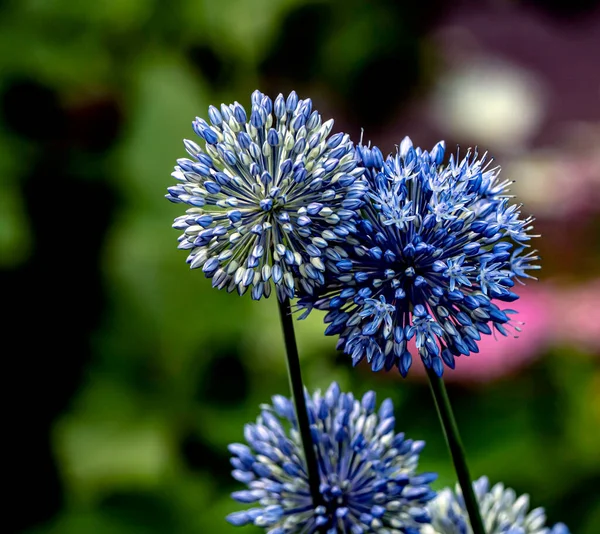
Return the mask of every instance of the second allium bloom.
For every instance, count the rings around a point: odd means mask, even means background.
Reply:
[[[419,534],[421,526],[430,520],[425,506],[435,495],[428,485],[437,477],[432,473],[416,474],[418,458],[425,442],[411,440],[394,432],[393,405],[389,399],[382,403],[379,410],[375,410],[375,394],[369,391],[360,401],[351,394],[341,392],[334,382],[323,396],[318,392],[312,397],[306,397],[313,438],[318,458],[323,504],[316,506],[312,503],[300,440],[296,427],[293,405],[289,399],[279,396],[273,397],[273,405],[262,405],[263,411],[256,424],[247,425],[244,433],[248,445],[234,444],[230,446],[234,478],[248,485],[248,490],[236,492],[232,496],[242,503],[258,503],[257,507],[231,514],[227,520],[235,525],[253,524],[265,528],[270,534],[363,533],[388,533]]]
[[[326,310],[327,335],[340,335],[339,346],[357,363],[366,357],[374,370],[389,369],[396,365],[405,376],[413,360],[407,343],[414,338],[417,350],[425,365],[441,376],[444,364],[453,368],[455,356],[478,352],[478,342],[483,334],[491,334],[495,330],[505,335],[511,326],[510,314],[515,312],[500,306],[519,297],[512,289],[516,279],[529,276],[525,271],[535,268],[536,253],[524,253],[531,237],[532,217],[521,217],[520,206],[510,203],[509,182],[499,179],[499,168],[490,166],[486,158],[470,152],[462,159],[450,155],[449,164],[443,165],[444,145],[440,142],[429,152],[414,147],[409,138],[404,138],[397,153],[384,162],[380,150],[360,146],[357,150],[367,171],[369,192],[358,234],[350,237],[338,258],[327,262],[326,286],[313,294],[304,296],[299,303],[302,308]]]
[[[269,296],[273,282],[280,298],[293,297],[299,285],[307,291],[323,282],[324,260],[333,245],[355,230],[354,222],[366,187],[353,145],[348,136],[342,133],[330,135],[334,120],[323,121],[309,99],[300,100],[294,91],[285,99],[281,94],[273,101],[258,90],[252,94],[252,108],[249,116],[239,103],[208,108],[209,123],[198,117],[193,124],[194,131],[204,142],[204,149],[193,141],[185,140],[185,146],[192,159],[179,159],[172,176],[181,183],[169,188],[168,200],[189,205],[186,214],[177,218],[173,226],[183,231],[178,248],[189,250],[188,262],[192,268],[201,268],[214,286],[243,294],[250,288],[253,299]]]
[[[546,526],[546,516],[543,508],[530,509],[530,502],[529,497],[526,493],[518,497],[513,489],[505,487],[501,482],[490,487],[487,477],[482,477],[472,484],[478,501],[485,529],[487,534],[569,534],[569,529],[562,523],[558,523],[552,527]],[[473,534],[460,488],[457,486],[454,492],[449,488],[440,491],[436,498],[428,507],[431,514],[432,524],[424,527],[421,534]]]

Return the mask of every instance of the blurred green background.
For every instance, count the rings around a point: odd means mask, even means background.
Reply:
[[[336,128],[378,144],[386,154],[407,134],[426,148],[443,136],[449,147],[478,145],[495,155],[543,235],[536,243],[544,257],[540,284],[529,284],[520,301],[524,330],[519,339],[492,340],[447,376],[473,473],[532,494],[532,504],[545,506],[552,523],[562,520],[577,534],[600,533],[600,313],[600,90],[600,10],[590,1],[517,2],[350,0],[101,0],[1,0],[0,5],[0,282],[4,298],[5,430],[2,533],[51,534],[175,534],[243,532],[225,523],[224,515],[239,508],[227,495],[240,487],[229,475],[228,443],[242,440],[243,425],[257,416],[259,403],[288,390],[276,304],[213,291],[200,272],[188,270],[170,224],[182,209],[163,200],[175,160],[185,155],[181,139],[193,136],[191,121],[212,103],[239,101],[246,106],[255,87],[274,96],[295,89],[301,97],[311,97],[324,117],[336,116]],[[375,387],[380,398],[393,397],[397,408],[397,430],[427,441],[420,468],[440,472],[438,487],[453,483],[453,476],[426,383],[415,365],[408,380],[350,367],[349,359],[334,350],[335,341],[322,335],[321,316],[296,324],[307,387],[324,389],[334,379],[358,395]]]

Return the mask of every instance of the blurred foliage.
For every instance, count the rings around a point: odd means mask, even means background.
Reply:
[[[4,323],[9,351],[7,490],[10,498],[1,531],[34,534],[185,534],[197,532],[235,532],[223,517],[238,507],[227,495],[239,486],[229,476],[227,443],[242,440],[243,425],[257,416],[259,403],[288,389],[275,302],[253,302],[213,290],[200,273],[188,271],[169,224],[180,211],[162,199],[174,161],[183,154],[181,139],[192,134],[189,122],[212,102],[239,100],[245,104],[254,86],[285,92],[294,85],[303,95],[312,87],[316,101],[336,108],[352,134],[368,123],[377,129],[435,76],[435,55],[424,36],[428,27],[445,14],[441,4],[308,0],[193,0],[106,0],[86,4],[72,0],[5,0],[0,3],[0,187],[0,279],[11,313]],[[474,475],[486,474],[532,496],[533,505],[544,505],[552,521],[564,520],[579,534],[597,534],[600,517],[597,486],[600,475],[600,371],[593,355],[557,346],[527,370],[481,387],[451,386]],[[310,388],[325,388],[333,379],[358,394],[375,387],[380,398],[393,397],[397,407],[397,429],[429,442],[422,456],[422,469],[440,472],[439,486],[453,483],[452,471],[426,385],[416,377],[405,381],[350,367],[347,359],[334,351],[334,341],[322,335],[321,316],[296,324],[305,378]],[[384,83],[381,69],[399,72],[403,83]]]

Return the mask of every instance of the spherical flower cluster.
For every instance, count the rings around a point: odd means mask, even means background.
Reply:
[[[179,248],[190,251],[187,260],[192,268],[201,268],[214,286],[243,294],[250,288],[253,299],[270,296],[272,283],[276,286],[279,298],[293,297],[298,287],[303,286],[306,291],[323,282],[324,258],[335,245],[355,230],[355,221],[366,187],[353,145],[348,135],[341,133],[330,135],[334,120],[323,121],[309,99],[300,100],[294,91],[285,99],[281,94],[274,101],[257,90],[253,95],[250,117],[239,103],[208,108],[209,123],[198,117],[193,123],[194,132],[204,141],[204,148],[186,139],[185,147],[192,159],[179,159],[172,175],[180,184],[168,188],[167,199],[190,206],[185,215],[176,218],[173,227],[184,232],[179,239]]]
[[[535,508],[529,512],[529,496],[525,494],[517,497],[514,491],[500,483],[496,484],[490,489],[487,477],[482,477],[472,484],[479,504],[486,534],[569,534],[569,530],[563,523],[559,523],[552,527],[546,527],[546,518],[543,508]],[[429,504],[432,523],[423,528],[422,534],[473,534],[460,489],[457,484],[456,493],[447,488],[439,492],[438,496]]]
[[[318,391],[312,398],[305,395],[320,474],[320,490],[324,503],[314,507],[311,498],[299,434],[296,428],[293,404],[289,399],[279,396],[272,397],[273,405],[262,405],[262,413],[255,424],[246,425],[244,434],[248,445],[233,444],[228,448],[232,454],[233,477],[248,485],[248,490],[235,492],[232,496],[242,503],[259,503],[258,507],[230,514],[227,519],[234,525],[252,524],[268,529],[269,534],[313,533],[317,532],[362,534],[366,532],[419,534],[421,525],[429,521],[426,505],[435,495],[428,485],[437,476],[429,473],[416,474],[419,454],[425,443],[408,439],[394,432],[393,404],[387,398],[375,412],[375,393],[369,392],[359,401],[350,393],[342,393],[334,382],[322,396]]]
[[[537,268],[535,252],[523,253],[528,247],[533,218],[521,216],[520,207],[509,202],[508,181],[499,180],[499,167],[491,167],[485,155],[468,152],[463,159],[451,155],[447,165],[442,165],[445,149],[442,141],[429,152],[414,147],[409,138],[404,138],[396,154],[384,160],[379,150],[361,146],[357,147],[369,184],[368,200],[363,208],[357,234],[350,236],[336,258],[327,260],[326,285],[310,295],[303,295],[299,304],[307,313],[314,308],[328,311],[326,335],[339,335],[338,346],[351,356],[354,364],[366,358],[374,371],[398,367],[403,376],[407,374],[413,358],[406,343],[414,337],[417,350],[426,367],[441,375],[445,364],[453,369],[455,357],[476,352],[481,335],[497,331],[506,336],[510,327],[520,331],[518,324],[511,324],[510,317],[514,310],[499,308],[502,303],[514,301],[519,296],[512,290],[516,279],[529,277],[527,270]]]

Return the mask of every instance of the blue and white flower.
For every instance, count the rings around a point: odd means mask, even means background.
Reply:
[[[232,496],[241,503],[257,503],[256,507],[230,514],[227,520],[237,526],[252,524],[265,528],[271,534],[353,533],[390,533],[419,534],[421,526],[429,522],[426,505],[435,495],[429,485],[437,476],[430,473],[417,474],[418,456],[425,442],[411,440],[394,432],[395,421],[392,402],[388,399],[375,411],[375,392],[369,391],[359,401],[350,393],[341,393],[337,384],[333,383],[324,395],[317,391],[312,398],[306,395],[307,406],[320,474],[320,491],[325,503],[315,507],[311,498],[300,438],[296,425],[293,404],[286,397],[274,396],[271,405],[263,405],[261,414],[256,423],[246,425],[244,433],[247,444],[233,444],[228,448],[232,454],[233,477],[248,486],[247,490],[235,492]]]
[[[250,288],[253,299],[270,296],[272,283],[276,286],[279,298],[293,297],[299,285],[307,292],[324,281],[325,257],[355,229],[355,223],[367,182],[361,177],[364,172],[348,135],[341,133],[331,135],[333,120],[323,121],[309,99],[300,100],[294,91],[286,99],[280,94],[274,101],[257,90],[252,96],[250,117],[239,103],[208,108],[209,123],[197,117],[192,127],[203,142],[203,147],[188,139],[184,142],[191,159],[179,159],[172,175],[180,184],[168,188],[167,200],[189,205],[185,214],[175,219],[173,227],[184,232],[179,239],[179,248],[189,251],[188,262],[192,268],[201,268],[214,286],[243,294]]]
[[[354,364],[366,358],[374,371],[397,367],[405,377],[413,361],[407,343],[415,337],[417,350],[426,367],[441,375],[445,364],[453,369],[455,357],[477,352],[481,336],[497,332],[506,336],[510,329],[520,331],[519,323],[510,322],[514,311],[500,307],[519,298],[512,288],[520,278],[532,278],[526,271],[538,268],[536,252],[528,252],[533,219],[521,216],[521,207],[510,202],[509,182],[499,179],[499,167],[492,167],[487,155],[469,151],[464,158],[452,155],[446,165],[442,165],[445,149],[442,141],[429,152],[414,148],[409,138],[404,138],[396,154],[384,160],[378,148],[357,147],[369,184],[369,190],[356,235],[350,235],[336,257],[327,259],[326,284],[311,295],[303,295],[298,305],[307,313],[314,308],[326,311],[327,335],[339,335],[338,346],[351,356]]]
[[[529,495],[525,494],[517,497],[515,491],[499,483],[490,488],[487,477],[482,477],[472,484],[478,501],[486,534],[569,534],[569,530],[563,523],[559,523],[552,527],[546,526],[546,516],[543,508],[530,509]],[[421,534],[473,534],[460,488],[457,485],[455,493],[449,487],[439,492],[437,496],[428,506],[432,520],[431,525],[424,526]]]

